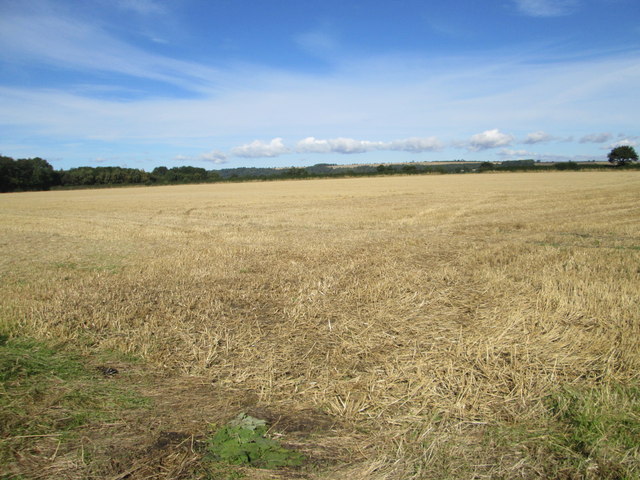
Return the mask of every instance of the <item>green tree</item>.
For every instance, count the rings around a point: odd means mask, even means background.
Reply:
[[[38,190],[49,190],[52,185],[54,185],[56,176],[52,166],[44,159],[37,157],[36,158],[30,159],[31,169],[30,188]]]
[[[15,166],[15,161],[10,157],[0,156],[0,192],[8,192],[12,191],[16,188],[17,182],[16,176],[17,172]]]
[[[291,168],[284,170],[281,175],[282,178],[301,178],[306,177],[310,174],[309,173],[305,168],[301,168],[291,167]]]
[[[18,190],[22,191],[31,190],[47,190],[53,185],[57,183],[57,175],[50,164],[45,160],[38,157],[30,159],[21,159],[15,160],[10,157],[0,156],[0,192],[6,192]]]
[[[494,163],[486,161],[480,164],[478,168],[480,172],[488,171],[496,169]]]
[[[638,155],[633,147],[624,145],[626,146],[620,146],[612,149],[608,156],[609,162],[614,163],[620,166],[636,161],[638,161]]]

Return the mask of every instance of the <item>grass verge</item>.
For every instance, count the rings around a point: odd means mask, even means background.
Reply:
[[[605,385],[591,388],[562,388],[547,397],[545,401],[547,407],[544,415],[535,421],[510,424],[492,428],[488,437],[498,452],[508,450],[523,458],[522,465],[527,465],[530,470],[525,477],[607,479],[640,479],[640,390],[637,385]],[[511,464],[516,464],[512,457]]]
[[[43,343],[21,338],[2,336],[0,340],[0,463],[6,465],[13,463],[32,451],[36,454],[42,440],[46,438],[57,440],[56,452],[73,439],[79,428],[92,423],[112,421],[123,410],[148,406],[146,399],[106,378],[98,370],[87,367],[80,356]]]

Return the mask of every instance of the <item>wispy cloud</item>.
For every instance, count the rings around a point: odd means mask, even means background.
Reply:
[[[173,159],[182,162],[206,162],[216,164],[223,164],[228,162],[228,157],[225,153],[218,150],[213,150],[209,152],[194,156],[184,155],[176,155]]]
[[[523,149],[514,149],[502,148],[497,154],[502,157],[507,157],[515,159],[530,159],[538,155],[537,154]]]
[[[519,11],[525,15],[537,17],[553,17],[567,15],[573,13],[579,4],[579,0],[514,0]]]
[[[44,138],[82,143],[94,140],[175,146],[170,157],[186,148],[210,152],[194,159],[218,163],[233,158],[270,158],[291,153],[345,154],[390,151],[413,153],[434,152],[458,146],[488,157],[490,149],[565,140],[545,132],[564,132],[568,124],[579,134],[604,130],[621,131],[635,125],[640,96],[633,95],[640,83],[640,66],[636,52],[585,57],[578,60],[543,61],[534,53],[498,51],[446,58],[404,53],[350,57],[335,49],[336,60],[322,73],[273,68],[256,63],[216,65],[213,60],[188,62],[149,50],[148,42],[138,47],[100,22],[88,22],[50,2],[47,9],[31,8],[27,15],[19,9],[3,11],[0,17],[0,58],[15,69],[54,67],[57,73],[71,71],[83,73],[72,82],[50,85],[46,88],[16,85],[0,87],[0,140],[10,146],[18,138]],[[326,50],[336,47],[336,36],[327,28],[301,35],[300,46]],[[518,2],[532,14],[552,14],[551,2]],[[153,13],[160,2],[128,0],[126,8]],[[614,139],[609,133],[596,133],[583,136],[580,142],[606,144]],[[562,1],[552,4],[564,12],[575,3]],[[511,133],[485,129],[494,125],[506,125]],[[170,87],[149,93],[158,83]],[[282,138],[304,139],[287,144]],[[539,124],[546,131],[534,131]]]
[[[435,136],[421,138],[419,137],[414,137],[406,139],[393,141],[389,143],[388,149],[394,151],[401,151],[415,153],[429,152],[442,150],[444,147],[443,143]]]
[[[468,144],[468,149],[471,151],[477,151],[500,147],[509,145],[513,142],[514,138],[512,135],[501,132],[497,129],[492,129],[472,136]]]
[[[311,54],[323,56],[329,55],[336,52],[339,47],[338,35],[328,27],[324,27],[302,33],[295,36],[294,40],[301,49]]]
[[[640,81],[640,64],[632,56],[592,59],[558,66],[492,58],[481,59],[488,67],[479,68],[475,59],[463,59],[454,66],[421,68],[419,64],[396,62],[393,76],[380,78],[383,65],[367,63],[352,65],[348,71],[336,71],[330,75],[308,75],[251,66],[235,71],[227,70],[221,74],[225,79],[224,90],[216,90],[216,73],[199,98],[175,98],[169,95],[146,98],[136,97],[123,101],[75,88],[43,89],[16,87],[0,87],[0,125],[22,127],[37,135],[67,135],[74,138],[153,139],[170,142],[174,139],[207,138],[214,132],[219,136],[259,138],[293,137],[304,138],[310,132],[319,132],[316,138],[366,138],[387,136],[392,131],[411,132],[428,131],[449,144],[459,136],[484,130],[488,111],[493,124],[508,125],[513,132],[529,131],[532,124],[545,124],[551,130],[571,124],[576,132],[588,132],[602,124],[621,129],[635,122],[635,112],[640,106],[640,97],[630,95]],[[512,143],[512,136],[489,130],[474,137],[471,146],[476,151]],[[125,64],[117,68],[135,73],[148,64],[150,69],[139,75],[164,76],[166,69],[150,65],[173,65],[171,58],[155,61],[144,53],[138,65]],[[500,78],[498,92],[475,91],[471,84],[494,85],[496,76]],[[184,82],[190,89],[200,81],[168,73],[171,82]],[[604,143],[612,137],[583,136],[582,143]],[[87,52],[74,65],[83,64],[90,71],[94,68]],[[232,145],[220,145],[225,150]]]
[[[504,148],[499,151],[498,154],[504,160],[517,160],[530,159],[539,160],[545,162],[587,161],[594,160],[602,160],[600,155],[586,155],[582,154],[574,155],[570,155],[554,153],[539,153],[530,151],[523,149],[510,149]]]
[[[166,7],[162,5],[156,0],[117,0],[115,3],[118,7],[123,9],[132,11],[141,14],[145,15],[152,14],[162,14],[166,13]]]
[[[212,150],[203,154],[198,157],[201,160],[207,161],[216,164],[220,164],[227,163],[229,157],[225,153],[218,150]]]
[[[91,72],[107,72],[163,82],[195,92],[212,86],[215,81],[221,79],[220,72],[210,67],[154,54],[133,46],[115,37],[97,25],[52,10],[45,10],[35,14],[4,12],[0,17],[0,42],[3,46],[3,55],[18,59],[25,64],[32,62],[78,71]]]
[[[555,140],[557,138],[543,131],[538,131],[529,133],[526,137],[521,143],[528,144],[532,144],[543,143]]]
[[[613,135],[607,132],[600,133],[595,133],[586,135],[580,138],[579,143],[604,143],[612,139]]]

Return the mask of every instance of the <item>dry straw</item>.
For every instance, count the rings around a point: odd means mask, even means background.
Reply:
[[[0,196],[0,272],[3,315],[23,332],[40,338],[63,339],[88,350],[114,349],[143,357],[149,364],[173,375],[192,376],[219,389],[249,398],[256,407],[267,407],[273,412],[322,412],[334,419],[333,437],[322,445],[342,448],[342,463],[331,466],[334,478],[421,478],[446,458],[465,457],[472,469],[466,473],[450,471],[451,476],[496,473],[477,454],[477,436],[488,423],[538,415],[542,398],[559,385],[585,385],[636,380],[640,371],[639,275],[640,255],[640,176],[634,172],[424,176],[207,185],[88,191],[11,194]],[[209,399],[231,418],[230,396]],[[507,460],[514,476],[520,471],[515,457]]]

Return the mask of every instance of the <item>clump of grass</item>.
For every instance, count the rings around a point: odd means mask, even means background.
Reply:
[[[506,426],[502,424],[493,430],[491,437],[498,440],[494,445],[500,449],[520,450],[529,459],[524,465],[542,467],[545,478],[575,478],[630,479],[640,477],[640,389],[633,385],[616,385],[590,388],[563,388],[548,396],[545,402],[547,407],[541,418]]]
[[[597,470],[602,478],[636,478],[640,473],[640,389],[636,386],[618,386],[585,390],[565,388],[549,398],[550,407],[556,418],[555,433],[560,447],[573,453],[572,455],[582,468]]]
[[[68,353],[63,353],[45,344],[23,339],[12,339],[3,334],[0,338],[0,383],[15,382],[14,386],[24,382],[25,380],[35,376],[47,376],[56,377],[64,380],[80,376],[84,373],[84,369],[76,357]]]
[[[277,441],[267,436],[268,427],[265,421],[242,413],[225,426],[216,431],[214,435],[209,438],[207,447],[209,459],[228,463],[234,465],[244,465],[270,469],[284,467],[301,466],[304,457],[300,454],[282,447]]]
[[[79,356],[43,343],[21,338],[12,338],[0,336],[0,462],[10,462],[16,452],[29,450],[40,437],[56,437],[62,440],[73,438],[74,429],[90,423],[110,420],[124,409],[144,407],[149,403],[146,399],[102,377],[94,370],[84,365]]]

